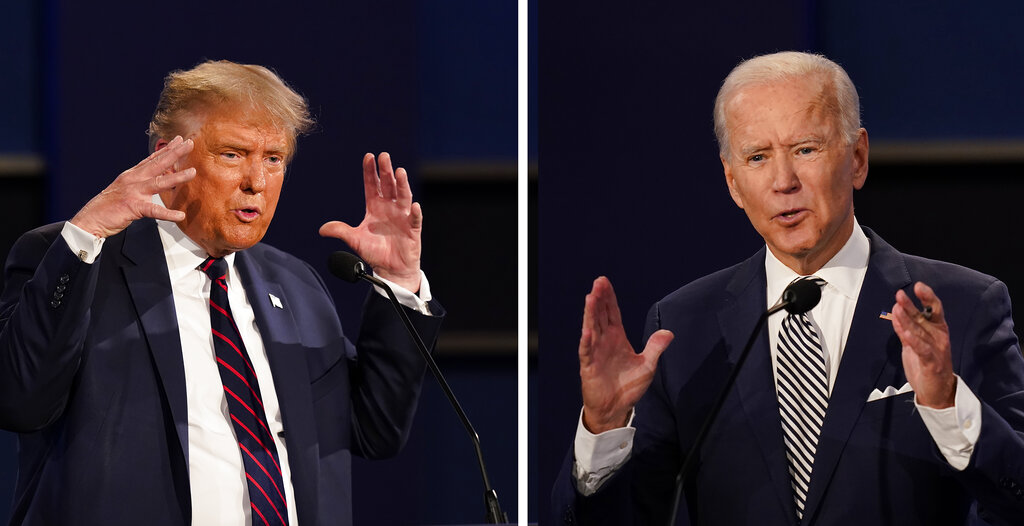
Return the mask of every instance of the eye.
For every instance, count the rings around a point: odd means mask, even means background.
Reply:
[[[748,158],[748,162],[754,163],[758,163],[764,161],[766,157],[762,154],[756,154],[749,157]]]
[[[815,152],[815,148],[811,147],[803,147],[798,150],[799,155],[808,155]]]
[[[275,155],[272,155],[267,157],[267,161],[271,163],[272,164],[282,164],[284,161],[283,157]]]
[[[228,151],[230,152],[224,152],[220,155],[225,158],[232,160],[239,159],[240,157],[236,152],[232,152]]]

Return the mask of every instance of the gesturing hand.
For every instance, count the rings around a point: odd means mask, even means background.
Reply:
[[[896,303],[893,307],[893,327],[903,345],[902,359],[906,377],[914,390],[919,404],[938,409],[954,406],[956,387],[956,379],[953,373],[949,332],[945,319],[942,304],[932,289],[923,283],[917,282],[914,287],[914,292],[923,305],[932,309],[930,319],[918,311],[908,296],[901,290],[896,293]]]
[[[584,409],[583,422],[586,428],[596,434],[626,425],[630,411],[647,389],[653,378],[658,359],[674,337],[669,330],[659,330],[652,334],[642,354],[636,354],[626,337],[614,291],[608,279],[602,276],[595,280],[591,293],[586,296],[582,333],[579,346],[580,371]]]
[[[419,204],[412,201],[412,194],[406,171],[402,168],[393,171],[389,154],[384,152],[380,154],[379,173],[373,154],[367,153],[363,160],[363,174],[366,210],[363,220],[356,228],[340,221],[331,221],[321,226],[319,232],[321,236],[338,238],[346,243],[382,277],[414,292],[418,291],[420,284],[420,269],[422,212]]]
[[[163,148],[154,152],[137,165],[123,172],[105,189],[85,204],[69,222],[102,239],[122,231],[134,220],[146,217],[178,222],[185,218],[185,213],[169,209],[151,202],[151,196],[195,178],[196,172],[193,167],[178,172],[168,173],[177,161],[188,154],[193,148],[193,140],[183,140],[179,135]]]

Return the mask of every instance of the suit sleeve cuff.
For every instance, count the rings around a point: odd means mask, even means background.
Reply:
[[[390,281],[374,273],[374,276],[390,286],[400,304],[406,307],[426,315],[431,315],[428,303],[431,301],[432,297],[428,280],[424,272],[421,269],[421,278],[420,289],[418,293],[414,293],[405,288]],[[374,285],[374,290],[382,296],[387,297],[386,292],[378,286]]]
[[[982,409],[980,401],[961,378],[957,375],[957,383],[954,406],[946,409],[934,409],[918,404],[915,396],[915,404],[924,423],[943,456],[954,469],[962,472],[969,463],[974,447],[979,439],[981,427]]]
[[[596,435],[587,430],[583,423],[581,409],[574,445],[573,477],[578,491],[585,496],[595,493],[628,459],[631,453],[636,429],[631,425],[636,412],[631,414],[625,427],[609,430]]]
[[[99,238],[71,223],[70,221],[66,221],[62,230],[61,234],[66,243],[74,254],[82,261],[88,264],[92,264],[99,255],[105,238]]]

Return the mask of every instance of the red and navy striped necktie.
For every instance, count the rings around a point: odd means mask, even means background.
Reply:
[[[227,264],[222,258],[208,258],[199,268],[212,279],[210,298],[211,325],[215,353],[232,423],[238,443],[246,474],[253,526],[288,525],[288,515],[279,456],[268,424],[256,375],[230,311],[226,281]]]

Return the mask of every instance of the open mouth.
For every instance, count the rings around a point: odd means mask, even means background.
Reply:
[[[799,218],[805,210],[803,209],[790,209],[781,212],[775,216],[775,219],[781,220],[783,222],[790,222],[795,220]]]
[[[239,209],[234,209],[233,211],[238,218],[244,222],[250,222],[255,220],[259,217],[260,213],[258,209],[252,208],[241,208]]]

